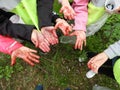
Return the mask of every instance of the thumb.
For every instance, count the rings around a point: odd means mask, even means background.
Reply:
[[[57,38],[58,37],[55,30],[53,30],[53,35]]]
[[[63,8],[61,8],[59,12],[62,13],[63,12]]]
[[[59,26],[59,23],[57,23],[54,27],[55,31]]]
[[[36,46],[34,47],[38,47],[38,40],[34,41],[36,40],[32,40],[32,43]]]
[[[34,41],[35,48],[36,47],[38,47],[38,40],[36,41]]]
[[[11,66],[13,66],[16,62],[16,56],[12,54],[11,57]]]

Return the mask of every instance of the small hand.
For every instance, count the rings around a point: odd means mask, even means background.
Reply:
[[[86,45],[86,35],[84,31],[80,30],[76,30],[69,35],[71,36],[76,36],[77,40],[76,38],[75,49],[79,49],[82,50],[83,49],[83,45],[87,46]]]
[[[32,66],[34,66],[34,63],[39,63],[39,58],[40,58],[37,54],[36,56],[37,51],[24,46],[21,47],[12,52],[11,57],[11,65],[14,65],[16,63],[16,59],[17,57],[22,59],[26,62]]]
[[[87,62],[88,68],[89,68],[95,72],[98,73],[98,69],[108,60],[108,56],[103,52],[91,58],[88,63]]]
[[[49,52],[50,51],[50,47],[48,46],[50,46],[49,42],[45,39],[41,32],[36,30],[33,30],[31,37],[31,40],[35,46],[40,48],[43,52]]]
[[[55,29],[60,28],[58,29],[62,29],[61,30],[64,35],[68,35],[70,31],[71,32],[72,31],[72,27],[63,19],[60,19],[60,18],[56,20],[56,22]]]
[[[73,9],[70,5],[71,4],[65,4],[67,5],[62,5],[62,8],[60,9],[60,13],[63,13],[64,15],[65,20],[66,19],[73,20],[76,14]]]
[[[49,43],[53,45],[58,43],[58,36],[57,36],[55,28],[52,26],[48,26],[50,27],[43,27],[41,30],[41,31],[43,35]]]

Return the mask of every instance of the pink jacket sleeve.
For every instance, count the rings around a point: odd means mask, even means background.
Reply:
[[[6,53],[7,54],[11,54],[12,52],[13,51],[21,47],[23,45],[19,43],[13,39],[9,37],[7,37],[0,35],[0,52]]]
[[[86,31],[86,27],[88,15],[88,10],[87,9],[88,1],[90,0],[74,0],[73,5],[72,6],[76,14],[74,24],[75,22],[74,28],[73,26],[73,30],[82,30]]]

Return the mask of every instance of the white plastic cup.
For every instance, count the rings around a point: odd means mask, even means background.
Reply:
[[[86,73],[86,77],[89,78],[91,78],[95,76],[96,74],[94,71],[90,70]]]

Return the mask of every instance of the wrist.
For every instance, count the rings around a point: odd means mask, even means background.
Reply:
[[[9,49],[9,53],[10,55],[16,51],[17,50],[21,48],[22,47],[24,46],[20,43],[18,42],[17,42],[13,45],[15,46],[13,46]]]
[[[34,29],[32,31],[31,38],[31,42],[33,38],[34,37],[37,31],[38,30]]]
[[[68,0],[61,0],[61,4],[64,6],[66,6],[70,5]]]

